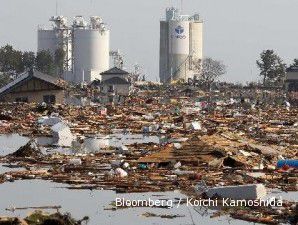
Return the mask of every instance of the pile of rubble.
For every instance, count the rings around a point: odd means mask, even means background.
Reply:
[[[70,214],[62,214],[58,212],[53,214],[46,213],[38,210],[32,213],[24,219],[16,217],[0,217],[0,225],[50,225],[48,224],[55,225],[80,225],[88,221],[88,217],[86,217],[81,220],[76,221],[76,220],[72,218]]]
[[[167,90],[142,91],[138,96],[127,98],[123,105],[116,105],[77,107],[66,105],[60,105],[52,107],[42,107],[31,104],[3,104],[0,110],[0,122],[6,126],[0,126],[0,134],[16,132],[34,138],[40,136],[52,137],[54,141],[50,147],[58,146],[73,149],[72,154],[63,154],[56,152],[52,154],[42,154],[34,142],[30,142],[11,155],[0,159],[4,163],[15,163],[26,170],[9,172],[0,177],[0,183],[20,179],[42,179],[71,184],[70,189],[112,189],[118,192],[143,192],[179,190],[193,196],[197,183],[203,181],[207,188],[262,184],[267,188],[288,191],[298,191],[298,117],[298,108],[293,107],[262,105],[249,101],[242,101],[223,95],[212,101],[206,93],[195,92],[190,96],[183,95],[183,92],[176,94]],[[128,134],[139,134],[158,137],[159,143],[153,142],[114,146],[107,143],[96,144],[97,152],[86,151],[87,139],[101,135],[109,135],[117,133]],[[253,221],[246,210],[239,211],[228,211],[232,217]],[[283,202],[284,214],[292,218],[295,211],[292,203]],[[275,215],[276,211],[267,212],[265,208],[255,209],[247,208],[251,213],[260,210],[266,215]],[[282,221],[282,217],[269,222]],[[254,222],[267,222],[261,219]]]

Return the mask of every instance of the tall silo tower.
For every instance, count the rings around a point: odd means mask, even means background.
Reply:
[[[104,23],[100,17],[94,16],[90,18],[90,23],[88,26],[81,15],[75,18],[73,25],[73,49],[74,71],[74,81],[77,83],[94,81],[96,79],[100,79],[100,73],[101,73],[109,69],[109,42],[110,38],[109,31]]]
[[[160,81],[163,83],[169,83],[174,80],[179,80],[181,79],[186,81],[190,78],[193,78],[195,73],[193,65],[193,62],[203,58],[203,23],[200,19],[198,13],[193,16],[185,15],[181,15],[180,9],[174,8],[166,8],[166,19],[160,22]]]
[[[67,18],[62,16],[54,16],[50,18],[50,21],[53,22],[53,27],[49,29],[47,28],[43,28],[39,25],[38,32],[38,44],[37,51],[48,50],[51,54],[54,59],[55,54],[58,50],[62,50],[64,54],[64,63],[63,68],[64,72],[69,71],[72,69],[72,43],[71,30],[67,25]]]

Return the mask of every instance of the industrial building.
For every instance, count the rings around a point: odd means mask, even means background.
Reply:
[[[71,27],[67,23],[67,18],[60,16],[55,16],[50,19],[54,24],[53,28],[47,29],[39,27],[38,32],[38,51],[45,50],[49,50],[54,58],[56,50],[62,49],[65,55],[64,64],[64,70],[62,76],[65,80],[76,83],[88,82],[88,83],[96,79],[100,79],[100,73],[101,73],[109,69],[109,59],[110,55],[109,40],[110,40],[109,31],[99,16],[92,16],[89,23],[86,22],[82,16],[76,16]]]
[[[203,59],[203,23],[198,14],[192,16],[186,15],[182,15],[179,9],[171,7],[166,9],[166,18],[160,22],[160,58],[159,67],[160,81],[163,83],[169,83],[175,80],[184,80],[186,81],[190,78],[194,78],[195,73],[193,62]]]
[[[38,42],[37,51],[39,52],[40,51],[47,50],[51,53],[52,57],[55,57],[56,52],[59,50],[63,50],[64,54],[64,63],[63,68],[64,72],[73,70],[72,69],[72,32],[71,28],[67,25],[67,18],[66,18],[62,16],[54,16],[50,18],[50,21],[53,22],[53,27],[49,29],[50,28],[46,28],[39,26],[38,29]]]
[[[109,69],[109,42],[110,38],[109,35],[109,31],[106,27],[101,18],[95,16],[90,18],[90,26],[87,25],[82,17],[76,17],[74,21],[73,28],[73,45],[74,73],[74,81],[77,83],[94,81],[96,79],[100,79],[100,73],[101,73]]]

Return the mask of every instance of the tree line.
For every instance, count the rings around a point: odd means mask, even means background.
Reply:
[[[2,86],[14,79],[20,74],[32,69],[35,69],[46,74],[59,77],[63,73],[64,52],[61,48],[57,50],[53,56],[50,51],[46,50],[40,51],[36,54],[31,51],[22,51],[14,49],[11,45],[6,45],[0,48],[0,86]]]
[[[31,69],[35,69],[46,74],[58,77],[64,72],[64,58],[65,54],[63,49],[58,49],[53,56],[49,50],[38,51],[36,55],[33,51],[21,51],[14,49],[11,45],[7,45],[0,48],[0,87],[6,84],[18,76],[18,75]],[[283,61],[273,50],[265,50],[260,54],[260,58],[256,62],[257,65],[260,71],[260,75],[262,78],[262,86],[281,86],[284,84],[287,65]],[[221,76],[226,73],[226,66],[220,61],[210,58],[205,58],[205,59],[192,62],[194,72],[196,72],[198,81],[205,86],[209,88]],[[294,66],[298,67],[298,59],[294,59],[292,64],[289,66]]]

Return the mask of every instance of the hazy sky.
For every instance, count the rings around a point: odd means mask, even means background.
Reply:
[[[263,49],[274,49],[289,64],[293,58],[298,57],[298,16],[297,12],[298,6],[298,0],[183,0],[183,14],[199,13],[204,21],[204,56],[221,60],[228,66],[228,71],[224,78],[229,81],[235,81],[244,82],[258,79],[258,71],[254,63]],[[166,7],[173,5],[180,6],[180,0],[58,0],[58,13],[71,18],[77,15],[82,15],[86,16],[95,15],[101,16],[111,29],[111,49],[119,49],[125,54],[126,64],[129,68],[136,63],[140,64],[151,80],[156,80],[158,76],[159,52],[159,20],[164,16]],[[37,24],[47,25],[49,17],[56,14],[56,0],[0,0],[0,45],[11,44],[20,50],[37,50]]]

